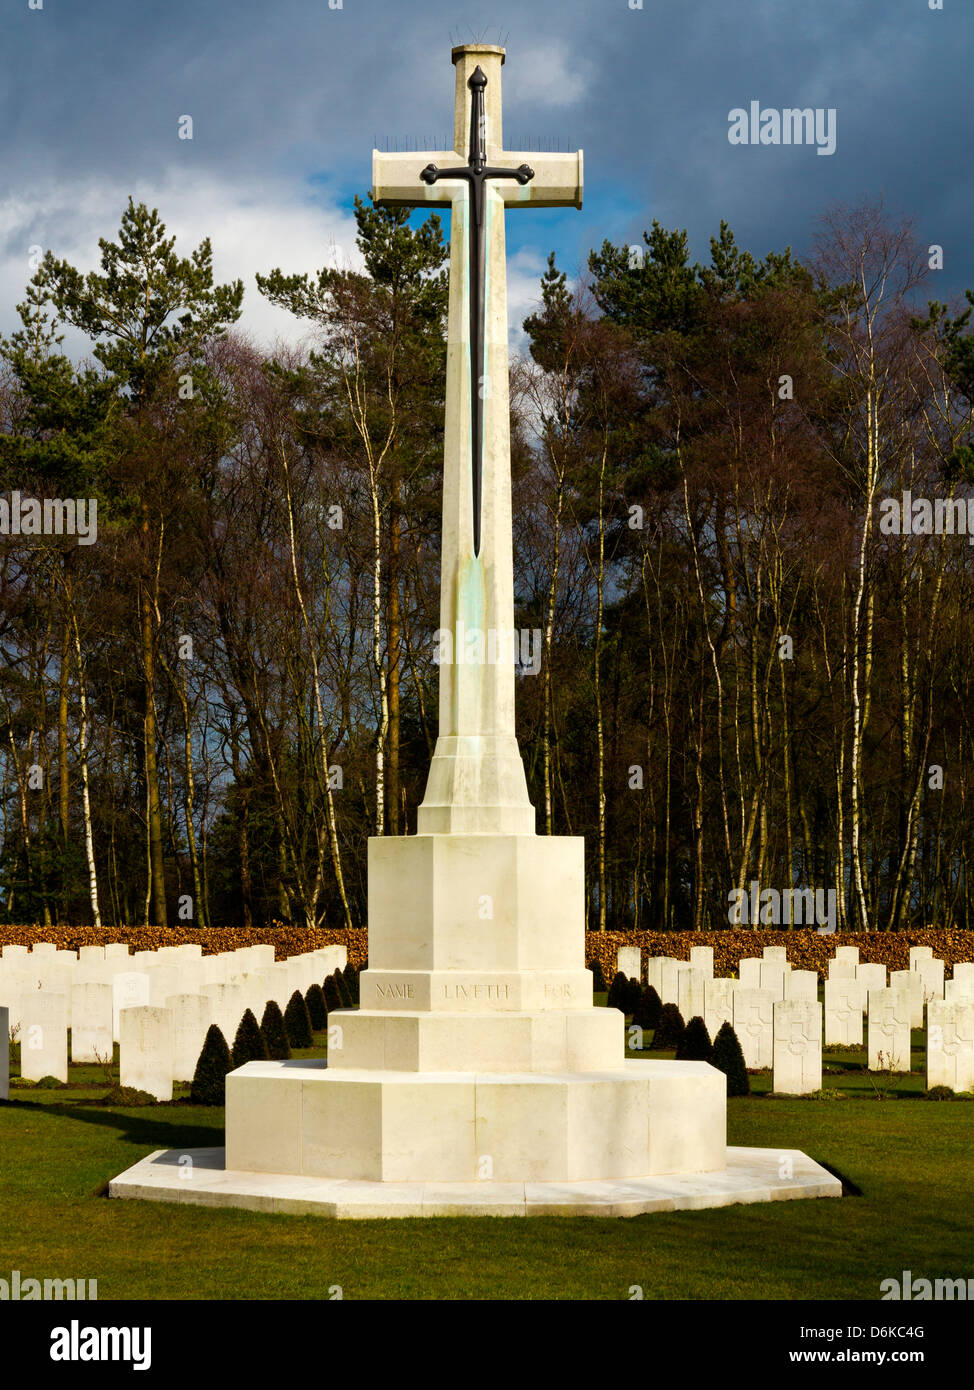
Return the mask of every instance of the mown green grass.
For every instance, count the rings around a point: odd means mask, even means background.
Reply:
[[[834,1200],[783,1202],[613,1220],[567,1218],[336,1221],[107,1199],[102,1195],[108,1180],[154,1149],[204,1147],[222,1143],[223,1112],[179,1103],[128,1109],[90,1102],[106,1091],[105,1083],[54,1091],[14,1089],[10,1105],[0,1105],[0,1276],[95,1278],[100,1299],[324,1299],[339,1285],[345,1298],[533,1299],[626,1299],[637,1285],[647,1299],[876,1299],[881,1280],[911,1269],[915,1277],[968,1277],[974,1270],[974,1103],[923,1101],[921,1076],[893,1078],[894,1099],[876,1100],[859,1054],[829,1051],[825,1064],[844,1068],[825,1079],[847,1098],[834,1101],[769,1097],[770,1076],[753,1075],[754,1095],[728,1102],[730,1144],[801,1149],[842,1176],[863,1195]]]

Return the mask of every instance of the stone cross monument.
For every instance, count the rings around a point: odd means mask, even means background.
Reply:
[[[440,664],[439,734],[416,835],[369,840],[369,967],[361,975],[361,1009],[332,1015],[327,1068],[294,1065],[268,1087],[263,1063],[247,1064],[228,1081],[227,1167],[379,1182],[567,1181],[724,1169],[724,1077],[705,1064],[625,1061],[624,1021],[618,1011],[593,1007],[592,978],[584,960],[584,843],[581,838],[538,836],[514,731],[513,586],[504,215],[510,208],[582,205],[582,154],[541,154],[504,150],[501,121],[501,48],[476,44],[455,48],[454,150],[373,155],[373,198],[383,205],[451,207],[451,244],[443,498],[441,629],[454,638]],[[243,1103],[247,1089],[261,1085],[263,1113]],[[666,1123],[650,1124],[650,1102],[666,1109]],[[284,1114],[287,1107],[302,1114],[299,1139]]]
[[[537,835],[515,732],[505,213],[518,207],[582,205],[582,155],[505,151],[501,125],[501,48],[475,44],[455,48],[454,150],[373,155],[373,198],[381,204],[451,208],[451,246],[442,532],[441,631],[452,638],[440,667],[439,735],[415,836],[371,838],[368,846],[369,966],[361,975],[361,1009],[330,1014],[327,1067],[320,1061],[250,1062],[228,1076],[226,1168],[211,1183],[224,1200],[244,1204],[251,1196],[340,1216],[596,1211],[621,1215],[668,1206],[764,1199],[778,1154],[748,1150],[736,1174],[727,1173],[725,1076],[704,1062],[626,1059],[624,1019],[617,1010],[593,1007],[592,974],[585,968],[583,839]],[[776,1196],[824,1195],[841,1189],[813,1165]],[[126,1190],[147,1190],[141,1169]]]
[[[501,76],[504,49],[471,44],[453,50],[456,78],[453,151],[373,154],[373,196],[379,204],[451,208],[451,244],[444,466],[440,627],[453,660],[440,663],[439,737],[418,822],[418,833],[533,834],[536,825],[514,732],[513,592],[505,228],[505,211],[527,207],[582,206],[582,155],[509,152],[502,147]]]

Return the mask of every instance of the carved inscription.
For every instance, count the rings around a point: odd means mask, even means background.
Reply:
[[[386,985],[376,983],[375,987],[378,998],[403,999],[412,999],[414,995],[414,986],[410,983],[393,983]]]

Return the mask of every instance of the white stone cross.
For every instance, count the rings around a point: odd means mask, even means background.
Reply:
[[[440,646],[439,735],[417,827],[419,833],[533,834],[535,822],[514,731],[514,629],[505,232],[505,210],[518,207],[582,206],[583,154],[511,152],[503,149],[501,107],[503,48],[472,43],[452,50],[455,68],[454,149],[419,153],[373,153],[373,200],[385,206],[450,206],[451,246],[445,422],[440,630],[450,641]]]

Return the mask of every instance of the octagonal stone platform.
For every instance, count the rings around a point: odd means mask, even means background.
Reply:
[[[623,1180],[564,1182],[391,1183],[238,1172],[226,1169],[223,1148],[156,1151],[110,1182],[110,1198],[159,1201],[338,1219],[411,1218],[473,1216],[520,1217],[557,1216],[631,1217],[662,1211],[693,1210],[779,1200],[841,1197],[841,1181],[800,1151],[728,1147],[725,1167],[718,1171]]]

